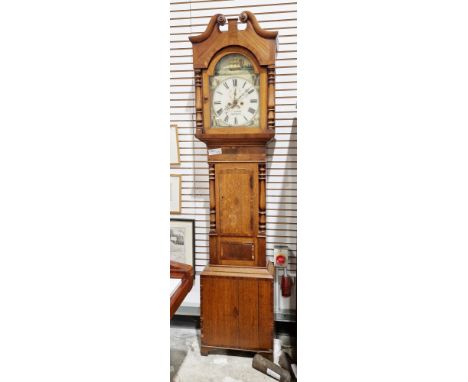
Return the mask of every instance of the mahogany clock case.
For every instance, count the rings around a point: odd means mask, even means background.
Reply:
[[[196,137],[207,145],[208,153],[210,210],[209,227],[209,243],[210,263],[201,274],[201,352],[206,355],[210,350],[217,348],[256,351],[271,355],[273,350],[274,305],[273,298],[274,266],[266,261],[266,143],[274,137],[275,115],[275,65],[277,32],[262,30],[252,12],[244,11],[239,18],[239,22],[247,24],[244,30],[238,30],[238,18],[227,19],[222,15],[213,15],[204,33],[190,37],[193,47],[193,59],[195,75],[195,89]],[[233,79],[242,77],[229,76],[231,83],[221,78],[210,88],[210,81],[216,80],[217,66],[227,55],[239,55],[243,57],[235,69],[237,74],[244,68],[248,69],[258,81],[258,107],[255,111],[258,115],[245,125],[237,123],[229,124],[229,118],[245,107],[240,104],[241,96],[236,96],[237,84]],[[212,89],[220,89],[219,105],[228,101],[219,114],[228,116],[224,122],[213,120],[214,100]],[[228,29],[225,33],[219,28],[227,22]],[[220,84],[226,85],[224,91]]]

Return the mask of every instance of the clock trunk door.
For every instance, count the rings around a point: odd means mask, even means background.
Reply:
[[[219,263],[226,265],[256,265],[258,248],[256,234],[258,230],[258,203],[259,199],[258,188],[258,163],[217,163],[215,167],[217,210],[216,215],[217,219],[218,249]]]

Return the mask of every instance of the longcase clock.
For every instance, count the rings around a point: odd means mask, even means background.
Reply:
[[[206,143],[208,152],[210,204],[209,264],[201,274],[201,351],[205,356],[210,350],[218,348],[248,350],[271,355],[273,346],[273,265],[266,262],[266,143],[274,137],[275,117],[275,64],[277,32],[262,30],[252,12],[245,11],[237,18],[227,19],[221,14],[213,15],[204,33],[191,37],[195,78],[196,137]],[[221,31],[220,27],[228,22],[227,31]],[[239,23],[245,24],[245,28],[239,28]]]

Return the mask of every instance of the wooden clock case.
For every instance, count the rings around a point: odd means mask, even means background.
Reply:
[[[213,15],[203,34],[189,37],[193,47],[193,60],[195,79],[196,138],[206,143],[208,151],[210,205],[209,264],[201,274],[201,352],[206,355],[210,350],[218,348],[248,350],[272,355],[273,346],[273,294],[274,266],[266,263],[266,143],[274,137],[275,115],[275,65],[277,32],[262,30],[252,12],[245,11],[239,17],[239,21],[246,24],[245,30],[239,30],[237,18],[227,20],[223,15]],[[259,125],[255,127],[240,126],[231,128],[211,127],[211,102],[209,94],[209,79],[220,59],[231,53],[239,53],[248,58],[259,77]],[[220,26],[228,22],[228,31],[221,31]]]

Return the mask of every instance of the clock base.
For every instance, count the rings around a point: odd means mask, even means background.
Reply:
[[[272,355],[273,349],[274,324],[273,317],[273,291],[274,269],[273,265],[270,261],[268,267],[207,266],[201,275],[201,354],[206,355],[211,351],[217,349],[239,350]]]
[[[239,351],[252,353],[257,354],[259,354],[271,361],[273,361],[273,350],[265,351],[261,351],[253,349],[252,350],[235,348],[222,347],[202,346],[201,346],[200,350],[200,354],[203,356],[208,356],[210,352],[227,351]]]

